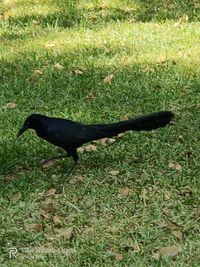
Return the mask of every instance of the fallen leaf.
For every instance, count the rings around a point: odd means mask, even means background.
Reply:
[[[175,169],[177,170],[181,170],[182,168],[182,166],[178,163],[176,164],[175,165]]]
[[[118,197],[119,196],[121,198],[127,197],[129,194],[130,190],[127,186],[126,188],[120,189]]]
[[[14,194],[10,197],[10,200],[15,203],[16,202],[20,200],[22,196],[21,192],[20,191]]]
[[[78,152],[83,153],[85,151],[84,148],[85,147],[79,147],[77,150]]]
[[[116,140],[113,138],[108,138],[107,141],[108,144],[111,144],[115,142]]]
[[[118,170],[111,170],[110,173],[111,175],[116,176],[120,173],[119,172]]]
[[[126,114],[122,116],[121,119],[123,121],[129,120],[129,118],[127,114]]]
[[[115,137],[117,138],[121,138],[124,134],[125,133],[120,133]]]
[[[181,170],[182,168],[182,167],[179,163],[175,163],[171,162],[168,164],[169,168],[172,168],[177,170]]]
[[[115,260],[122,261],[124,257],[123,254],[120,253],[116,251],[111,251],[111,254],[117,259]]]
[[[18,106],[16,105],[18,104],[10,102],[8,103],[4,106],[2,107],[4,108],[13,109]]]
[[[122,261],[123,259],[123,254],[115,252],[117,253],[115,253],[115,257],[118,261]]]
[[[137,242],[133,244],[133,248],[134,252],[139,252],[140,251],[140,247],[138,243]]]
[[[31,224],[27,226],[26,227],[27,231],[31,231],[40,232],[42,229],[42,225],[40,224]]]
[[[88,152],[96,151],[97,149],[95,145],[91,144],[90,145],[84,146],[84,150]]]
[[[47,197],[55,195],[56,191],[56,189],[54,188],[52,188],[48,190],[45,196]]]
[[[42,75],[43,73],[43,71],[38,69],[36,69],[35,71],[34,69],[34,74],[38,75]]]
[[[168,164],[169,169],[170,168],[174,168],[175,164],[171,162]]]
[[[160,260],[160,255],[159,251],[154,252],[152,253],[152,257],[158,261]]]
[[[117,139],[111,138],[106,138],[108,137],[97,140],[95,140],[92,142],[99,144],[105,145],[114,143],[116,140]]]
[[[92,101],[96,99],[96,98],[92,92],[89,92],[87,96],[86,95],[86,100]]]
[[[161,256],[174,256],[183,250],[182,249],[180,246],[173,245],[173,246],[164,247],[155,251],[152,253],[152,257],[157,260],[160,260]]]
[[[72,236],[73,232],[73,227],[70,227],[64,230],[63,229],[58,233],[60,234],[56,234],[55,237],[58,238],[63,238],[65,240],[70,240]]]
[[[43,212],[41,215],[41,217],[47,220],[49,220],[50,219],[49,215]]]
[[[105,145],[108,139],[106,136],[105,138],[103,138],[98,140],[94,140],[93,142],[98,144],[102,144]]]
[[[58,63],[57,62],[54,66],[55,68],[60,70],[64,69],[64,66],[62,64]]]
[[[180,246],[174,245],[172,246],[164,247],[159,250],[160,255],[163,256],[173,256],[177,254],[182,251],[182,248]]]
[[[44,202],[43,201],[42,206],[45,212],[51,212],[51,213],[55,212],[56,208],[55,204],[51,201],[50,202],[49,200]]]
[[[194,215],[195,217],[195,218],[199,219],[200,217],[200,209],[197,209]]]
[[[61,217],[60,217],[56,215],[52,217],[52,222],[56,225],[61,225],[62,223]]]
[[[180,190],[179,195],[186,197],[186,198],[191,196],[192,194],[192,189],[190,187],[186,187],[181,189]]]
[[[114,74],[109,74],[111,75],[106,76],[103,80],[104,83],[109,83],[110,85],[114,77]]]
[[[182,240],[183,235],[181,231],[179,230],[176,230],[172,231],[172,233],[177,239]]]
[[[179,20],[178,24],[181,25],[182,25],[188,22],[189,20],[189,18],[187,14],[184,14]]]
[[[84,183],[84,177],[80,175],[79,176],[75,176],[68,182],[71,184],[72,184]]]
[[[54,161],[52,160],[47,160],[49,161],[45,160],[40,162],[40,166],[44,169],[46,169],[54,165]]]

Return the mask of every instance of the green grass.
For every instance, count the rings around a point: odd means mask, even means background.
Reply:
[[[104,1],[50,1],[8,0],[2,2],[0,8],[0,33],[1,37],[0,52],[0,181],[0,266],[88,266],[199,266],[200,262],[199,220],[200,166],[199,128],[200,122],[200,51],[199,47],[200,9],[199,1],[127,1],[108,0]],[[160,110],[172,110],[175,114],[174,125],[153,132],[127,133],[108,147],[97,143],[97,151],[80,154],[81,159],[74,175],[70,178],[67,173],[72,164],[72,159],[58,160],[46,169],[41,169],[36,165],[39,160],[58,153],[56,148],[36,137],[35,132],[29,131],[16,141],[16,134],[27,115],[35,112],[53,116],[63,117],[86,123],[94,123],[118,121],[125,115],[132,117]],[[183,250],[173,257],[169,256],[163,257],[158,261],[151,256],[157,249],[178,244]],[[73,236],[68,241],[61,238],[52,239],[60,228],[64,229],[73,226]],[[47,199],[52,201],[56,209],[47,211],[49,218],[44,218],[44,203]],[[51,222],[54,215],[62,216],[62,224],[58,226]],[[73,184],[69,182],[75,176],[84,176],[84,182]],[[41,224],[42,228],[39,232],[30,231],[29,224]],[[9,249],[14,247],[19,250],[15,258],[9,259]],[[119,197],[120,190],[128,187],[130,191],[124,199]],[[104,83],[103,78],[114,73],[111,83]],[[47,197],[46,192],[52,188],[56,189],[56,195]],[[188,22],[180,24],[179,19],[188,14]],[[168,163],[181,164],[181,169],[171,168]],[[112,251],[122,254],[123,260],[117,260]],[[182,233],[182,239],[174,235],[174,228]],[[109,173],[113,170],[118,170],[119,174],[114,176]],[[47,253],[32,252],[43,248]],[[51,248],[55,249],[54,254],[46,251]],[[14,108],[7,103],[17,104]],[[23,252],[25,248],[29,249],[28,253]]]

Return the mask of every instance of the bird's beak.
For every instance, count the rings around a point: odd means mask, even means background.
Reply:
[[[28,128],[28,127],[24,125],[23,127],[22,125],[22,127],[19,131],[17,135],[17,138],[25,132]]]

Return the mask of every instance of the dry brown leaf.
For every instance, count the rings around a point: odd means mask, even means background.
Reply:
[[[138,243],[137,242],[133,244],[133,248],[134,252],[139,252],[140,251],[140,247]]]
[[[63,230],[63,229],[60,231],[58,232],[60,233],[54,236],[58,238],[63,238],[65,240],[70,240],[72,236],[73,232],[73,227],[69,227],[69,228]]]
[[[121,198],[127,197],[129,194],[130,190],[127,186],[126,188],[120,189],[118,197],[119,196]]]
[[[64,66],[62,64],[58,63],[57,62],[54,66],[55,68],[60,70],[64,69]]]
[[[174,168],[175,164],[171,162],[168,164],[169,169],[170,168]]]
[[[123,254],[115,252],[117,253],[115,253],[115,257],[118,261],[122,261],[124,257]]]
[[[108,139],[107,137],[105,138],[103,138],[98,140],[94,140],[93,142],[98,144],[102,144],[105,145]]]
[[[167,216],[173,215],[172,214],[172,210],[168,208],[164,208],[163,211],[163,213]]]
[[[97,149],[95,145],[91,144],[90,145],[84,146],[84,150],[88,152],[96,151]]]
[[[172,233],[177,239],[182,240],[183,236],[182,232],[179,230],[176,230],[172,231]]]
[[[107,143],[110,144],[114,143],[116,140],[117,139],[112,138],[108,138]]]
[[[45,196],[47,197],[52,196],[56,194],[56,189],[54,188],[52,188],[47,191]]]
[[[109,74],[111,75],[106,76],[103,80],[104,83],[109,83],[110,85],[114,77],[114,74]]]
[[[61,217],[56,215],[52,217],[52,222],[56,225],[61,225],[62,223]]]
[[[52,160],[47,160],[49,161],[44,160],[44,162],[42,161],[40,162],[40,166],[44,169],[46,169],[54,165],[54,161]]]
[[[119,171],[117,170],[111,170],[109,173],[114,176],[117,176],[119,173]]]
[[[200,217],[200,209],[197,209],[194,215],[195,217],[195,218],[199,219]]]
[[[20,191],[14,194],[10,197],[10,200],[15,203],[16,202],[20,200],[22,196],[21,192]]]
[[[191,196],[192,194],[192,189],[189,187],[184,187],[186,188],[182,188],[180,191],[179,195],[186,197],[186,198]]]
[[[168,164],[169,168],[172,168],[177,170],[181,170],[182,168],[182,167],[179,163],[175,163],[171,162]]]
[[[55,204],[51,201],[50,202],[49,200],[44,202],[43,201],[42,206],[45,212],[51,212],[51,213],[55,212],[56,208]]]
[[[31,224],[27,226],[26,227],[27,231],[31,231],[40,232],[42,229],[42,225],[40,224]]]
[[[77,150],[78,152],[83,153],[84,151],[84,147],[79,147]]]
[[[8,103],[4,106],[2,107],[5,108],[9,109],[13,109],[18,106],[16,105],[18,104],[10,102]]]
[[[43,73],[43,71],[38,69],[36,69],[35,71],[34,69],[34,74],[38,75],[42,75]]]
[[[182,25],[188,22],[189,20],[189,18],[187,14],[184,14],[179,20],[178,24],[181,25]]]
[[[177,254],[182,251],[182,248],[180,246],[174,245],[172,246],[164,247],[159,250],[160,255],[163,256],[173,256]]]
[[[111,254],[117,259],[115,260],[122,261],[124,257],[123,254],[120,253],[116,251],[111,251]]]
[[[79,176],[75,176],[68,182],[71,184],[72,184],[84,183],[84,177],[80,175]]]
[[[165,222],[161,223],[160,227],[163,228],[170,229],[168,230],[174,231],[179,230],[180,232],[181,226],[172,221],[169,222]]]
[[[124,134],[125,133],[120,133],[115,137],[117,138],[121,138]]]
[[[182,168],[182,166],[178,163],[176,164],[175,165],[175,169],[177,170],[181,170]]]
[[[51,219],[50,218],[49,215],[44,212],[41,214],[41,217],[47,220]]]
[[[122,116],[121,119],[123,121],[129,120],[129,118],[127,114],[126,114]]]
[[[178,254],[178,253],[182,251],[182,248],[179,246],[174,245],[172,246],[164,247],[160,249],[155,251],[152,253],[152,257],[156,259],[156,260],[160,260],[161,256],[174,256]]]
[[[108,137],[97,140],[95,140],[92,142],[99,144],[105,145],[114,143],[116,140],[117,139],[111,138],[106,138]]]
[[[86,100],[92,101],[96,99],[95,95],[91,92],[90,91],[86,97]]]
[[[154,252],[152,253],[152,257],[158,261],[160,260],[160,255],[159,251]]]

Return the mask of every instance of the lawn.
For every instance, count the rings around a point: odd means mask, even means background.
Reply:
[[[200,2],[193,0],[172,1],[106,0],[77,1],[54,0],[3,0],[0,5],[0,145],[0,266],[7,266],[160,266],[200,266],[200,133]],[[73,163],[72,159],[57,160],[43,167],[37,166],[40,160],[59,153],[59,149],[38,138],[32,130],[28,131],[17,140],[16,134],[27,116],[34,113],[66,118],[89,124],[119,121],[127,117],[137,116],[161,110],[172,110],[175,114],[173,125],[150,132],[128,132],[119,138],[90,144],[80,153],[80,162],[73,174],[69,175],[68,171]]]

